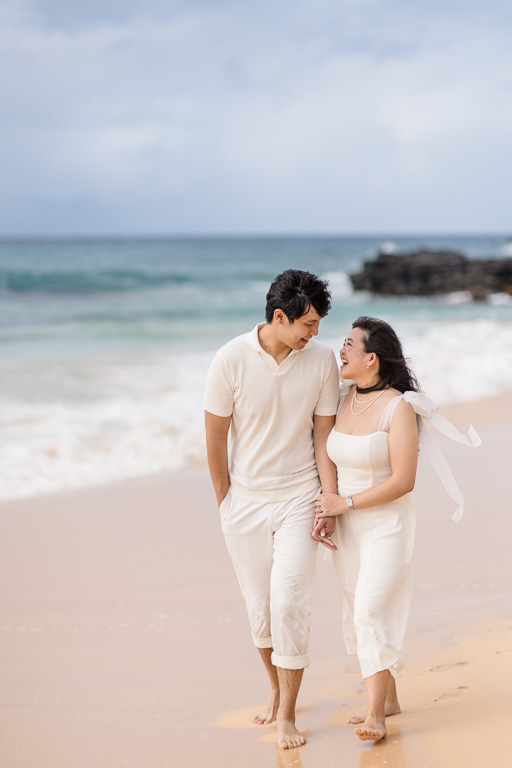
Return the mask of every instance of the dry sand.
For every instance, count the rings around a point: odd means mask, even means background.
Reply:
[[[0,634],[2,661],[0,759],[1,768],[265,768],[269,766],[373,768],[511,768],[512,762],[510,681],[512,677],[512,558],[510,548],[512,523],[509,508],[512,395],[445,411],[460,428],[473,422],[485,443],[477,450],[442,443],[466,496],[466,514],[458,527],[449,519],[454,507],[428,466],[422,466],[417,486],[418,532],[415,565],[415,595],[406,643],[411,663],[398,683],[403,714],[389,719],[389,737],[376,745],[357,741],[346,721],[365,706],[356,660],[346,657],[341,634],[341,605],[331,563],[318,558],[311,648],[312,658],[301,692],[298,725],[309,736],[306,747],[282,752],[275,747],[275,726],[252,726],[250,719],[266,696],[266,685],[257,653],[252,647],[244,608],[219,528],[215,505],[205,469],[35,500],[6,503],[0,507],[1,611]]]

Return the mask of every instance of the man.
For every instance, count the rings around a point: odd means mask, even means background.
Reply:
[[[300,746],[306,742],[295,726],[295,706],[304,668],[308,665],[310,598],[317,542],[311,536],[315,511],[315,500],[320,491],[337,493],[335,468],[326,455],[325,443],[334,422],[338,402],[339,376],[333,351],[316,341],[320,321],[330,310],[330,295],[326,283],[308,272],[289,269],[275,278],[267,294],[266,322],[227,343],[217,353],[208,372],[205,396],[205,419],[209,468],[220,512],[223,533],[247,607],[253,640],[261,655],[271,683],[271,693],[263,711],[253,721],[265,725],[277,720],[278,747],[286,749]],[[324,529],[315,538],[333,549],[329,537],[335,527],[330,517]],[[230,449],[228,458],[228,434],[230,430]]]

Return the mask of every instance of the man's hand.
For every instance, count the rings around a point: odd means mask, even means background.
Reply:
[[[217,504],[218,508],[219,508],[226,497],[229,491],[229,484],[226,492],[220,492],[216,494],[217,500]]]
[[[335,521],[333,517],[328,517],[319,519],[315,516],[314,525],[312,531],[312,537],[317,541],[323,544],[327,548],[332,551],[336,551],[337,547],[332,541],[330,537],[334,531],[335,525]]]

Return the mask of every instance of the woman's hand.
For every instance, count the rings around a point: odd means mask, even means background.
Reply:
[[[317,498],[315,502],[315,513],[317,519],[322,519],[345,513],[347,510],[347,506],[345,498],[333,493],[322,493]]]

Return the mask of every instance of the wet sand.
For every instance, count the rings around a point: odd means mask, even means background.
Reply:
[[[477,450],[441,442],[466,498],[466,514],[458,527],[450,519],[454,506],[427,465],[421,468],[415,493],[418,513],[414,600],[406,641],[410,665],[398,684],[403,713],[388,720],[389,737],[377,744],[358,742],[346,720],[365,707],[356,659],[346,656],[341,633],[341,602],[331,563],[318,556],[311,646],[312,662],[305,674],[297,725],[309,736],[306,747],[282,752],[275,747],[275,726],[255,726],[249,721],[266,697],[266,685],[256,650],[252,647],[244,608],[219,528],[217,514],[206,471],[200,469],[48,498],[7,503],[0,506],[0,654],[2,658],[0,764],[13,768],[232,768],[264,768],[268,766],[390,768],[511,767],[512,748],[505,732],[512,710],[509,682],[512,674],[512,559],[509,553],[512,529],[509,505],[512,395],[444,410],[460,428],[474,424],[485,443]]]

